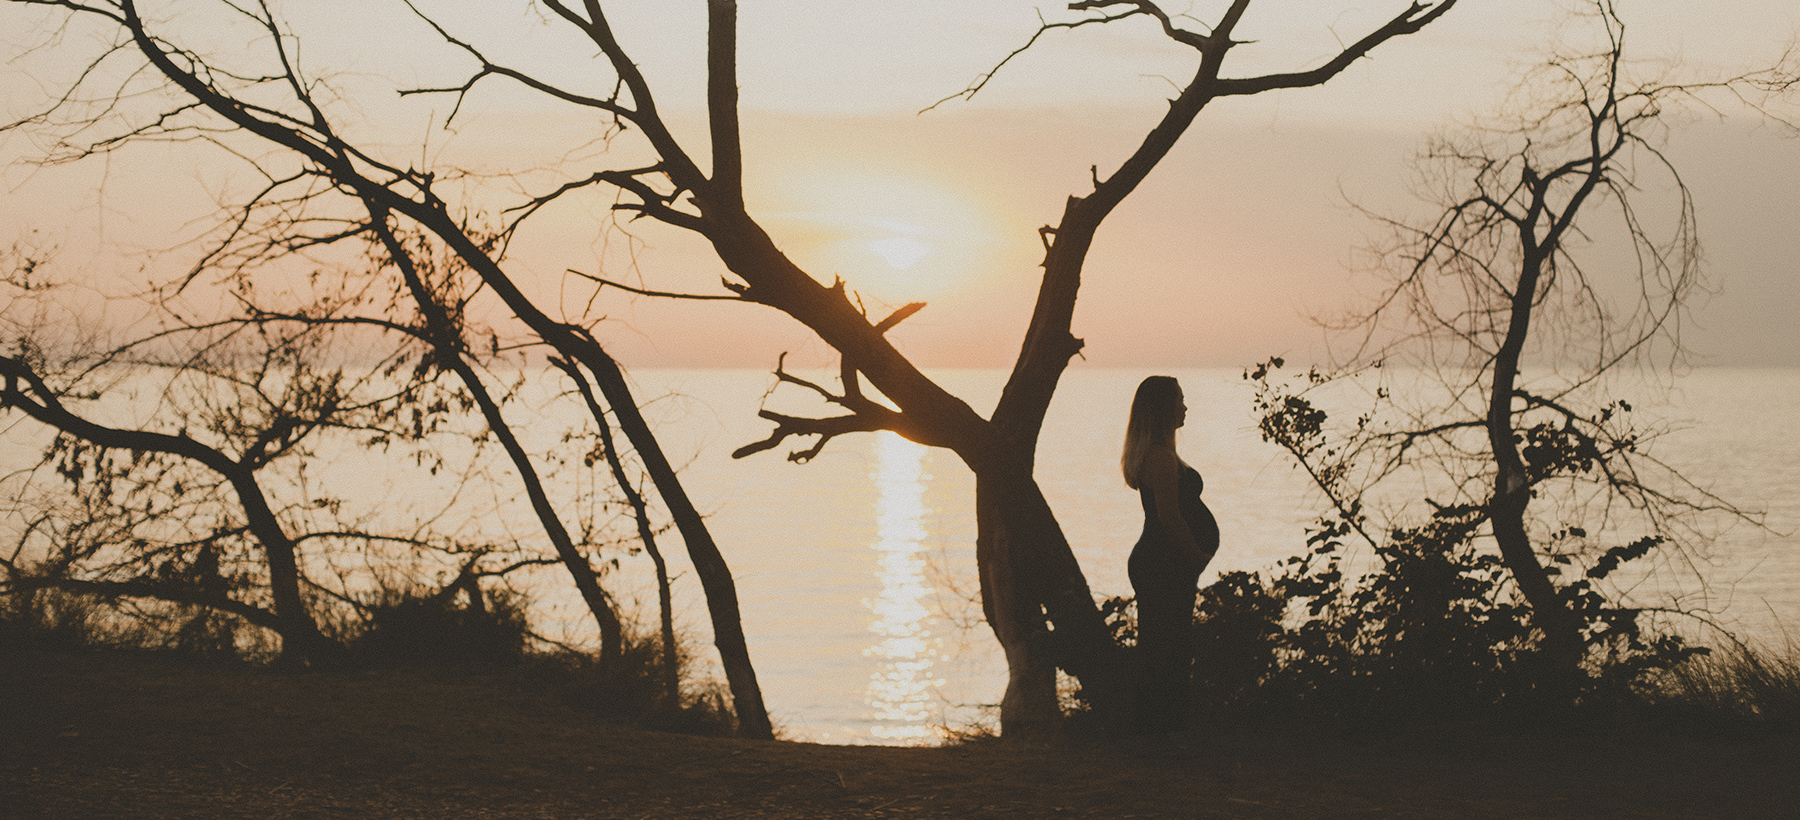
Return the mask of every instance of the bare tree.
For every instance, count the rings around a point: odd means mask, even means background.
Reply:
[[[396,546],[416,559],[433,553],[460,566],[438,598],[465,593],[473,610],[486,608],[480,581],[545,563],[563,563],[601,632],[601,662],[616,663],[623,657],[624,626],[590,556],[609,544],[585,521],[581,541],[574,540],[503,412],[502,402],[484,381],[466,337],[480,333],[461,319],[468,299],[456,290],[456,259],[443,260],[422,237],[409,244],[384,223],[374,228],[376,247],[349,272],[314,271],[313,289],[330,295],[280,310],[260,307],[257,289],[241,278],[228,283],[237,311],[200,325],[181,318],[173,300],[153,305],[168,326],[112,349],[52,365],[45,352],[47,330],[5,314],[30,313],[22,303],[55,299],[56,288],[31,278],[42,262],[24,262],[8,282],[18,293],[4,312],[17,354],[0,358],[8,387],[0,393],[0,407],[18,409],[59,433],[41,461],[65,479],[80,509],[59,517],[49,493],[33,496],[45,508],[22,526],[19,554],[0,562],[12,593],[48,586],[111,598],[155,599],[229,613],[281,634],[284,657],[311,662],[332,660],[338,648],[320,632],[307,609],[311,591],[366,612],[367,581],[333,590],[307,574],[298,552],[302,542],[329,542],[341,553],[356,544]],[[485,425],[469,434],[478,466],[484,437],[499,439],[559,559],[550,562],[490,543],[466,543],[425,517],[409,533],[398,514],[384,515],[373,529],[360,525],[330,488],[304,478],[326,432],[342,433],[323,452],[413,462],[434,476],[447,465],[444,454],[427,440],[455,427],[445,422],[476,409]],[[101,404],[123,384],[134,391],[160,379],[163,384],[158,416],[143,428],[109,428],[67,405]],[[361,376],[317,365],[333,344],[366,346],[369,328],[397,337],[380,358],[361,360]],[[257,540],[265,556],[260,570],[230,571],[235,540]],[[220,498],[206,479],[183,465],[200,466],[226,479],[235,501]],[[24,555],[24,544],[47,527],[61,528],[65,536]],[[405,574],[395,579],[409,594],[423,579]],[[273,612],[254,602],[259,590],[273,596]],[[385,574],[374,561],[364,559],[361,573]],[[463,389],[440,386],[448,373]],[[397,283],[367,272],[398,273]],[[51,383],[47,371],[70,371]]]
[[[300,71],[284,24],[268,4],[222,6],[266,36],[257,45],[268,62],[252,71],[211,64],[200,52],[179,46],[180,35],[147,25],[136,3],[24,3],[66,9],[71,19],[110,25],[120,38],[44,110],[11,125],[52,135],[54,145],[45,162],[78,161],[145,140],[207,140],[245,157],[252,149],[227,144],[239,134],[289,152],[282,158],[251,160],[269,184],[229,212],[225,232],[195,270],[228,267],[241,272],[297,251],[318,248],[369,235],[382,220],[358,217],[357,212],[392,214],[442,242],[544,345],[590,372],[652,478],[684,539],[704,588],[742,733],[765,738],[772,733],[743,639],[733,584],[721,554],[633,403],[620,370],[585,327],[552,318],[529,299],[504,271],[499,250],[479,231],[463,221],[435,191],[436,174],[384,161],[339,133],[317,93],[323,87]],[[145,111],[118,103],[139,98],[137,83],[145,76],[159,77],[179,100]],[[127,69],[122,78],[108,71],[114,58],[135,54],[150,73]],[[87,97],[89,83],[112,90]]]
[[[204,606],[235,615],[281,634],[283,657],[298,661],[329,661],[338,647],[322,634],[307,605],[294,537],[280,519],[258,475],[263,468],[294,449],[319,427],[334,423],[344,398],[330,377],[315,381],[300,373],[268,423],[249,428],[243,415],[221,417],[213,432],[248,433],[235,456],[202,441],[185,429],[175,433],[103,425],[67,408],[62,398],[70,391],[49,385],[27,355],[0,356],[0,375],[4,375],[0,407],[17,410],[61,434],[44,456],[79,491],[85,488],[107,502],[123,505],[129,523],[106,537],[64,544],[56,562],[64,566],[120,543],[139,545],[117,565],[145,564],[127,580],[81,579],[60,571],[39,579],[21,578],[18,566],[8,566],[11,586],[47,583],[86,592],[151,598]],[[198,465],[222,478],[234,496],[243,524],[219,523],[202,536],[177,542],[177,555],[158,555],[138,530],[163,516],[187,513],[193,492],[205,493],[204,481],[184,475],[158,457]],[[247,537],[259,545],[272,605],[266,609],[232,596],[231,584],[220,573],[221,555],[229,552],[229,543]],[[192,578],[173,578],[170,571],[185,563]],[[145,488],[163,483],[175,469],[161,496]],[[129,459],[114,459],[109,451],[131,453]]]
[[[1650,432],[1632,422],[1630,401],[1609,396],[1621,377],[1681,363],[1683,316],[1705,288],[1692,196],[1663,147],[1672,118],[1743,100],[1779,77],[1779,69],[1715,79],[1684,77],[1626,59],[1626,29],[1611,0],[1594,0],[1569,28],[1598,38],[1597,48],[1558,51],[1525,74],[1505,117],[1435,139],[1418,159],[1423,195],[1437,211],[1423,221],[1377,217],[1391,233],[1371,267],[1382,283],[1371,304],[1333,323],[1343,358],[1339,373],[1313,374],[1300,392],[1273,385],[1261,367],[1265,435],[1290,449],[1349,522],[1373,545],[1401,525],[1367,522],[1378,486],[1424,486],[1441,518],[1454,508],[1466,538],[1484,525],[1554,666],[1571,681],[1596,633],[1579,611],[1586,589],[1622,561],[1681,542],[1682,520],[1696,513],[1742,513],[1673,472],[1646,451]],[[1333,435],[1322,428],[1326,417],[1305,394],[1364,378],[1381,372],[1375,409]],[[1588,565],[1587,577],[1559,578],[1562,567],[1578,559]]]
[[[1174,47],[1190,50],[1196,67],[1154,127],[1112,173],[1094,173],[1093,190],[1068,199],[1058,224],[1039,230],[1046,251],[1037,303],[1016,363],[995,413],[986,419],[920,372],[884,335],[918,307],[869,317],[842,284],[824,285],[791,261],[745,207],[738,101],[736,2],[709,0],[706,75],[708,136],[703,149],[679,139],[659,108],[651,84],[620,40],[600,0],[542,0],[541,7],[599,52],[609,70],[577,87],[490,60],[472,33],[456,32],[427,19],[446,43],[476,64],[461,81],[400,92],[463,95],[486,80],[504,80],[629,127],[651,162],[576,173],[518,209],[520,220],[557,199],[600,186],[616,191],[614,209],[694,232],[707,241],[735,278],[720,296],[774,307],[802,323],[841,354],[844,379],[838,393],[814,386],[846,414],[825,418],[779,417],[764,450],[789,436],[818,436],[818,444],[845,433],[890,430],[919,443],[952,449],[976,474],[983,608],[1006,654],[1011,675],[1001,709],[1004,730],[1043,729],[1056,718],[1055,668],[1074,674],[1098,702],[1114,691],[1114,647],[1078,565],[1033,476],[1034,454],[1044,417],[1063,370],[1083,344],[1070,331],[1084,261],[1101,224],[1165,157],[1203,108],[1214,99],[1323,84],[1390,39],[1416,32],[1449,10],[1456,0],[1411,4],[1313,69],[1235,79],[1223,73],[1250,0],[1232,0],[1210,26],[1196,27],[1147,0],[1091,0],[1070,4],[1071,20],[1045,23],[1039,33],[1143,19],[1154,23]],[[342,192],[442,240],[542,345],[592,375],[652,478],[686,543],[712,607],[714,631],[746,732],[767,735],[766,717],[748,706],[756,691],[736,614],[735,594],[720,554],[625,393],[616,366],[584,323],[555,319],[515,282],[500,255],[483,246],[440,192],[439,175],[391,158],[336,126],[320,80],[304,75],[293,60],[291,34],[267,4],[233,6],[263,32],[255,48],[269,60],[255,71],[216,66],[196,48],[183,47],[180,27],[147,23],[134,0],[13,0],[63,9],[74,19],[112,26],[119,39],[104,59],[132,53],[177,99],[154,116],[114,123],[103,92],[90,100],[73,90],[19,126],[54,131],[76,157],[136,139],[181,136],[221,140],[248,136],[288,152],[266,190],[241,210],[246,223],[278,235],[290,246],[327,242],[359,227],[327,231],[293,214]],[[892,403],[892,407],[862,393],[864,379]],[[94,122],[110,122],[116,130],[99,136]],[[99,71],[76,81],[101,83]]]
[[[358,523],[330,488],[304,478],[326,432],[342,433],[324,451],[411,462],[433,475],[448,465],[441,449],[427,441],[454,428],[449,419],[478,409],[486,426],[468,436],[476,454],[461,471],[477,467],[483,437],[499,438],[537,516],[599,626],[603,664],[622,658],[624,627],[589,555],[605,546],[587,524],[580,544],[570,538],[533,465],[503,415],[502,402],[484,382],[465,337],[480,331],[461,320],[468,298],[457,291],[455,257],[444,262],[423,239],[407,244],[384,224],[366,258],[346,271],[314,270],[311,301],[277,310],[261,306],[257,288],[240,276],[226,282],[236,311],[196,325],[169,294],[151,294],[163,327],[135,340],[95,354],[69,353],[68,363],[51,363],[45,347],[58,347],[31,304],[54,303],[60,288],[42,279],[42,260],[22,256],[8,280],[14,297],[2,312],[17,354],[0,358],[9,387],[0,394],[0,407],[17,408],[58,432],[39,467],[54,466],[79,508],[59,517],[62,500],[22,487],[41,511],[27,515],[16,554],[3,562],[6,589],[18,594],[46,586],[116,599],[152,599],[229,613],[281,634],[283,657],[312,662],[333,660],[337,647],[319,633],[307,603],[315,592],[366,613],[367,579],[333,590],[308,574],[298,553],[302,542],[329,542],[325,563],[378,544],[398,548],[416,560],[432,554],[460,565],[439,599],[465,592],[472,609],[486,609],[481,581],[547,562],[492,543],[464,543],[427,513],[410,531],[393,510],[370,528]],[[106,394],[151,387],[163,382],[157,417],[140,430],[95,423],[68,404],[121,404]],[[366,347],[371,327],[398,338],[377,358],[360,357],[360,377],[319,365],[333,345]],[[254,538],[267,559],[246,569],[232,544]],[[236,500],[228,500],[186,465],[203,467],[226,479]],[[384,576],[385,570],[367,556],[353,574]],[[404,574],[393,580],[410,594],[424,580]],[[273,612],[255,602],[260,592],[273,596]],[[451,373],[463,390],[439,385]],[[397,272],[397,283],[366,272]],[[46,527],[64,533],[46,541]]]

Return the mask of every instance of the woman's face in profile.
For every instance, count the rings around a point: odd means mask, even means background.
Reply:
[[[1176,410],[1174,416],[1175,420],[1174,427],[1179,428],[1184,426],[1188,408],[1185,402],[1184,396],[1178,389],[1176,395]]]

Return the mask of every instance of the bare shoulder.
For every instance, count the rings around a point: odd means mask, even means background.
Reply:
[[[1143,469],[1148,476],[1173,476],[1178,474],[1181,462],[1173,448],[1163,447],[1153,447],[1144,454]]]

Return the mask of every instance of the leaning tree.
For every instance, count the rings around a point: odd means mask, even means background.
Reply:
[[[0,354],[0,415],[39,423],[8,425],[9,443],[50,434],[38,460],[15,465],[8,537],[17,539],[0,563],[0,593],[29,596],[48,588],[134,603],[126,609],[144,612],[143,601],[203,611],[178,631],[178,638],[214,622],[204,610],[229,615],[278,634],[283,660],[326,664],[340,659],[342,647],[320,630],[322,600],[333,598],[368,615],[367,577],[407,563],[457,568],[439,596],[467,593],[472,607],[484,605],[480,583],[527,567],[560,562],[567,568],[600,628],[602,662],[620,660],[625,628],[587,553],[601,548],[590,525],[575,544],[501,410],[509,395],[494,393],[461,340],[471,329],[443,330],[462,298],[441,289],[435,259],[418,246],[407,248],[389,232],[390,243],[347,271],[314,270],[307,299],[271,299],[241,279],[227,289],[238,309],[202,322],[186,317],[178,299],[151,299],[151,327],[95,349],[61,338],[45,309],[66,305],[70,284],[44,277],[42,260],[24,256],[0,283],[8,299],[0,313],[7,340]],[[487,438],[498,438],[560,557],[544,559],[508,539],[467,532],[476,516],[463,492],[480,472]],[[370,466],[413,489],[413,504],[373,505],[346,498]],[[370,328],[400,338],[347,369],[333,350],[370,341],[345,335]],[[319,469],[326,455],[347,451],[377,460],[354,477]],[[465,430],[458,417],[478,408],[487,426]],[[369,275],[386,267],[401,268],[403,283]],[[426,581],[405,574],[397,580],[407,592]],[[404,264],[381,265],[384,254],[401,254]],[[406,292],[423,304],[409,317]],[[327,560],[304,561],[303,547]],[[142,414],[144,399],[154,400],[155,412]],[[463,389],[443,383],[453,373]]]
[[[210,146],[247,165],[261,181],[220,208],[218,224],[192,268],[156,289],[167,295],[218,288],[212,279],[269,284],[286,277],[308,277],[321,256],[339,248],[337,262],[354,261],[370,246],[382,249],[388,267],[398,267],[404,280],[420,259],[396,240],[418,235],[455,261],[453,280],[407,284],[419,321],[403,328],[389,318],[390,330],[429,343],[448,372],[471,350],[445,296],[469,292],[495,294],[511,315],[567,365],[562,370],[604,400],[584,401],[598,427],[617,422],[681,533],[706,597],[741,732],[764,738],[772,733],[739,623],[735,588],[723,556],[636,406],[623,373],[583,322],[557,318],[534,302],[501,266],[510,231],[499,236],[441,195],[437,172],[413,169],[339,130],[340,117],[353,133],[366,124],[331,84],[308,76],[292,33],[272,4],[175,3],[152,9],[149,23],[140,3],[72,3],[23,1],[13,6],[45,6],[56,17],[40,24],[52,65],[57,52],[75,52],[76,70],[37,107],[1,129],[36,140],[38,167],[116,159],[132,147],[149,143],[193,143]],[[527,491],[565,563],[576,569],[585,562],[545,505],[541,485]],[[578,584],[604,626],[611,603],[577,571]],[[305,321],[317,323],[370,317],[275,316],[249,304],[255,322]],[[482,407],[497,436],[508,436],[493,407]],[[443,188],[456,188],[467,180],[446,171]],[[502,442],[515,462],[527,455],[512,442]],[[84,54],[72,42],[102,46]]]
[[[791,436],[816,436],[819,445],[840,434],[884,430],[954,452],[976,475],[979,565],[984,612],[1004,650],[1010,675],[1001,710],[1004,731],[1046,727],[1056,716],[1055,670],[1061,667],[1101,703],[1115,690],[1113,644],[1069,545],[1033,476],[1034,455],[1045,415],[1064,369],[1083,344],[1071,331],[1083,267],[1101,225],[1171,151],[1204,107],[1216,99],[1324,84],[1390,39],[1418,31],[1447,12],[1456,1],[1414,2],[1313,68],[1256,76],[1230,76],[1225,63],[1237,47],[1249,0],[1225,2],[1209,25],[1146,0],[1085,0],[1069,4],[1070,17],[1045,22],[1030,42],[1049,32],[1145,20],[1192,59],[1193,70],[1137,146],[1102,175],[1095,163],[1092,189],[1068,197],[1056,222],[1039,229],[1045,252],[1036,304],[997,408],[985,418],[924,374],[885,337],[918,306],[871,317],[840,281],[828,285],[796,265],[746,207],[739,105],[737,3],[708,0],[705,63],[706,137],[697,143],[681,137],[601,0],[540,0],[551,21],[600,54],[600,64],[530,70],[489,55],[502,45],[492,32],[459,30],[423,11],[418,16],[473,68],[435,86],[397,89],[404,94],[466,95],[474,87],[499,81],[605,118],[598,137],[636,140],[619,164],[556,169],[563,178],[518,205],[525,216],[560,198],[600,194],[617,210],[689,231],[702,238],[732,274],[720,296],[776,308],[804,325],[841,356],[841,386],[820,391],[844,412],[816,419],[766,414],[776,425],[768,440],[745,450],[769,449]],[[53,104],[21,125],[55,131],[75,155],[138,139],[181,137],[213,140],[277,167],[253,204],[287,207],[240,210],[292,234],[296,244],[327,241],[297,202],[379,213],[343,230],[364,235],[388,216],[443,243],[534,337],[560,360],[590,372],[604,392],[624,384],[585,316],[563,317],[533,298],[500,252],[478,240],[476,221],[453,200],[464,177],[453,168],[421,167],[416,144],[400,150],[357,135],[357,108],[341,101],[328,79],[309,75],[293,55],[296,36],[269,2],[225,4],[254,23],[256,65],[184,43],[200,39],[174,16],[146,15],[137,0],[12,0],[15,4],[53,7],[111,37],[111,48]],[[743,694],[734,661],[742,657],[742,637],[723,559],[626,401],[612,401],[693,555],[709,600],[726,605],[712,619],[734,693]],[[160,93],[170,100],[161,110],[119,126],[86,86],[114,79],[121,98]],[[865,381],[888,402],[863,392]],[[271,146],[285,157],[265,159]]]

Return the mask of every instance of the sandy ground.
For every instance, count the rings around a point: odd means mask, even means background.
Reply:
[[[620,727],[508,676],[448,679],[427,672],[289,673],[246,667],[198,667],[147,656],[32,654],[0,655],[0,818],[846,818],[1800,818],[1800,756],[1790,743],[1710,744],[1693,741],[1533,741],[1461,738],[1367,746],[1277,738],[1177,738],[1155,742],[1067,741],[1051,744],[986,741],[945,748],[842,747],[685,736]]]

